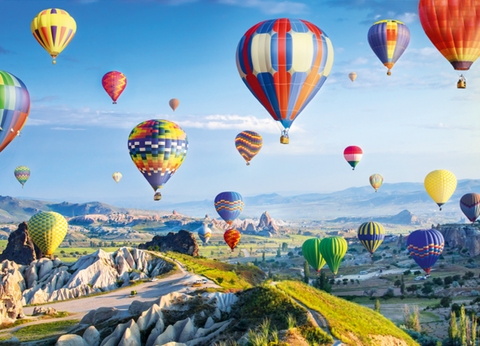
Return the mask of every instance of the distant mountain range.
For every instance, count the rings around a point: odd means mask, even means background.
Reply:
[[[417,217],[432,218],[437,222],[456,222],[464,218],[459,206],[459,200],[464,194],[472,192],[480,193],[480,180],[467,179],[458,181],[455,193],[443,207],[441,212],[426,192],[422,183],[411,183],[383,184],[376,194],[371,186],[355,187],[332,193],[316,193],[293,196],[284,196],[274,193],[244,198],[245,208],[240,218],[258,218],[264,211],[268,211],[272,218],[284,220],[328,220],[345,218],[345,222],[350,218],[377,217],[396,215],[407,209]],[[67,217],[92,214],[108,214],[113,212],[130,213],[141,212],[132,209],[115,207],[101,202],[77,203],[57,203],[35,200],[20,199],[0,196],[0,222],[15,222],[27,220],[34,214],[40,211],[53,211],[58,212]],[[142,214],[169,215],[173,209],[179,213],[193,217],[203,217],[207,214],[214,218],[218,216],[214,208],[212,200],[204,200],[172,204],[160,204],[161,208],[168,211],[141,210]]]

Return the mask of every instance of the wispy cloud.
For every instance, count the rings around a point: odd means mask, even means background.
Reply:
[[[58,127],[55,127],[51,128],[52,130],[69,131],[82,131],[86,129],[78,128],[74,128]]]
[[[478,131],[478,127],[474,126],[461,126],[449,124],[439,123],[435,123],[437,124],[433,124],[417,125],[411,125],[411,126],[417,127],[434,130],[449,130],[449,131],[453,130],[474,131]]]
[[[55,96],[51,95],[53,96],[46,96],[42,98],[38,99],[36,98],[32,98],[31,101],[33,103],[46,103],[54,101],[59,99],[59,96]]]
[[[2,47],[0,47],[0,54],[8,54],[13,53],[9,50],[5,49]]]

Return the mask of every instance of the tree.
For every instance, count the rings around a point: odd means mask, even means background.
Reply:
[[[318,289],[322,290],[328,293],[331,293],[332,288],[330,283],[324,272],[323,271],[320,273],[320,277],[317,278],[314,282],[314,287]]]
[[[269,279],[273,279],[273,274],[271,269],[269,269],[268,277]]]
[[[218,284],[222,285],[221,284],[223,283],[224,279],[225,278],[219,277],[217,279]]]
[[[374,311],[378,313],[381,313],[380,306],[380,301],[377,299],[375,302],[375,304]]]
[[[404,278],[402,274],[401,279],[401,284],[400,288],[402,296],[403,295],[405,295],[405,287]]]
[[[409,292],[410,292],[414,293],[415,292],[420,288],[416,285],[414,284],[409,286],[405,289]]]
[[[456,315],[454,311],[452,311],[451,314],[450,323],[448,329],[448,337],[451,344],[456,344],[456,342],[458,335],[458,328],[457,324]]]
[[[279,247],[277,251],[277,253],[276,257],[279,258],[281,257],[281,248]]]
[[[447,296],[443,297],[440,301],[440,305],[445,308],[448,308],[452,302],[452,298],[450,296]]]
[[[304,264],[304,282],[307,284],[309,284],[309,275],[310,277],[309,269],[309,265],[307,261],[305,261]]]
[[[265,262],[265,250],[262,255],[262,262]]]
[[[287,252],[288,250],[288,244],[285,242],[283,242],[282,245],[282,250],[283,252]]]
[[[254,265],[257,266],[258,266],[258,260],[259,259],[255,258]]]
[[[394,282],[394,286],[396,287],[400,287],[402,282],[400,282],[402,281],[398,279]]]
[[[450,276],[448,276],[444,278],[444,284],[447,285],[452,284],[453,280],[454,281],[452,277]]]

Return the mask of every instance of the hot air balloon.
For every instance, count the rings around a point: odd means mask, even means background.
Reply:
[[[117,184],[122,178],[122,174],[120,172],[116,172],[112,174],[112,177]]]
[[[480,56],[480,0],[438,1],[440,0],[420,0],[419,5],[419,18],[425,33],[433,44],[439,51],[451,64],[456,71],[465,71],[469,70],[474,61]],[[459,83],[456,87],[463,88],[467,86],[460,81],[466,82],[462,74]]]
[[[431,269],[442,253],[444,246],[444,240],[443,236],[439,231],[432,229],[425,230],[416,230],[409,235],[407,241],[407,249],[411,256],[422,269],[429,275]]]
[[[174,98],[169,101],[169,104],[173,111],[177,108],[179,104],[179,100]]]
[[[361,148],[357,146],[348,146],[344,151],[344,157],[349,164],[351,165],[352,169],[353,170],[354,170],[356,166],[360,161],[363,155],[363,152]]]
[[[243,210],[244,205],[242,196],[236,192],[222,192],[216,196],[214,203],[216,210],[222,219],[230,226],[236,218],[240,215]]]
[[[56,8],[42,10],[33,20],[31,24],[31,30],[34,36],[42,46],[53,58],[53,64],[56,64],[56,58],[61,51],[66,47],[74,36],[76,31],[76,22],[66,11]]]
[[[30,96],[24,83],[19,79],[8,72],[0,71],[0,152],[2,152],[9,143],[19,134],[27,119],[30,109]]]
[[[180,166],[184,160],[188,149],[188,139],[186,133],[176,124],[172,122],[164,120],[148,120],[137,125],[131,132],[128,139],[128,147],[130,155],[134,163],[155,191],[163,187]],[[160,200],[162,195],[158,191],[159,199],[155,193],[155,200]]]
[[[120,72],[116,71],[112,71],[105,74],[102,79],[102,83],[103,87],[113,101],[113,104],[117,104],[117,99],[123,92],[127,84],[127,80],[124,74]]]
[[[351,81],[354,82],[357,76],[358,75],[354,72],[350,72],[348,76]]]
[[[14,170],[14,174],[17,180],[21,183],[23,189],[25,183],[26,183],[30,176],[30,170],[28,167],[24,166],[19,166]]]
[[[454,174],[449,171],[445,170],[436,170],[429,173],[426,177],[424,183],[425,188],[427,192],[433,200],[437,203],[441,210],[442,210],[441,206],[447,202],[454,192],[457,184],[457,180]]]
[[[67,221],[61,214],[54,212],[40,212],[31,217],[28,222],[28,234],[32,240],[45,255],[51,256],[55,250],[61,243],[67,233],[68,225]]]
[[[326,263],[325,259],[322,256],[320,252],[320,247],[321,239],[313,238],[314,239],[309,239],[304,242],[302,246],[302,252],[304,257],[311,266],[319,272],[323,267]]]
[[[470,220],[473,224],[476,220],[480,215],[480,194],[476,193],[468,193],[463,196],[460,201],[460,207],[462,211],[469,220]]]
[[[293,122],[318,92],[326,80],[330,73],[333,62],[333,49],[330,39],[322,30],[307,21],[283,18],[264,21],[255,25],[246,32],[238,44],[236,55],[237,66],[240,76],[248,88],[282,129],[281,143],[289,144],[288,132]]]
[[[252,160],[254,156],[258,154],[258,153],[262,147],[263,140],[261,136],[257,132],[251,131],[243,131],[236,136],[235,141],[235,145],[237,150],[246,161],[248,166],[250,164],[250,160]]]
[[[235,229],[228,229],[224,234],[224,239],[228,246],[232,249],[232,253],[239,242],[241,238],[241,235],[239,231]]]
[[[373,258],[373,254],[383,241],[385,237],[385,232],[381,224],[374,222],[365,222],[359,227],[358,232],[358,238],[363,245],[372,256]]]
[[[323,238],[319,246],[322,257],[324,258],[330,269],[335,275],[337,274],[340,264],[346,252],[348,247],[347,243],[343,237],[326,237],[328,238]]]
[[[198,232],[198,234],[203,243],[203,244],[207,244],[211,236],[211,231],[204,223],[200,228]]]
[[[373,24],[368,33],[368,41],[373,51],[379,59],[388,69],[387,75],[391,75],[391,69],[404,52],[408,45],[410,40],[410,33],[408,28],[404,23],[394,20],[383,20]]]
[[[370,176],[369,180],[371,185],[375,190],[376,193],[378,189],[383,183],[383,177],[379,174],[374,174]]]

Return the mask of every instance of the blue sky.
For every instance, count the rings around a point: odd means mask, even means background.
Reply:
[[[30,115],[22,132],[0,155],[0,195],[70,201],[100,201],[122,206],[162,209],[162,202],[153,202],[153,191],[129,157],[126,140],[132,128],[146,119],[166,119],[178,123],[189,136],[189,149],[184,163],[162,190],[163,203],[215,198],[220,191],[235,190],[245,196],[276,192],[282,194],[333,191],[367,184],[372,173],[382,173],[386,182],[420,182],[433,169],[449,169],[460,179],[478,179],[480,144],[480,68],[477,62],[467,74],[468,89],[456,90],[457,73],[428,40],[418,19],[418,0],[338,0],[306,1],[242,0],[142,0],[24,1],[0,1],[4,13],[0,38],[0,69],[14,74],[26,84],[32,100]],[[312,22],[329,35],[335,51],[332,73],[318,94],[296,120],[291,130],[289,146],[279,144],[279,130],[270,116],[247,89],[238,75],[235,60],[236,47],[242,35],[252,26],[263,20],[283,17],[298,18]],[[41,10],[54,7],[65,9],[77,22],[77,32],[70,44],[59,56],[57,65],[52,65],[50,56],[36,41],[30,31],[30,22]],[[374,22],[383,18],[405,21],[411,32],[410,45],[393,69],[391,78],[368,45],[367,31]],[[265,145],[249,167],[235,150],[234,138],[241,130],[255,130],[263,136]],[[111,70],[121,71],[127,78],[127,87],[114,106],[101,85],[102,75]],[[362,146],[364,157],[353,173],[343,158],[343,149],[350,145]],[[30,167],[32,174],[24,189],[14,178],[13,171],[19,164]],[[179,98],[180,104],[175,113],[167,105],[171,98]],[[118,186],[110,176],[116,170],[124,175]],[[359,75],[353,84],[347,77],[352,70]]]

